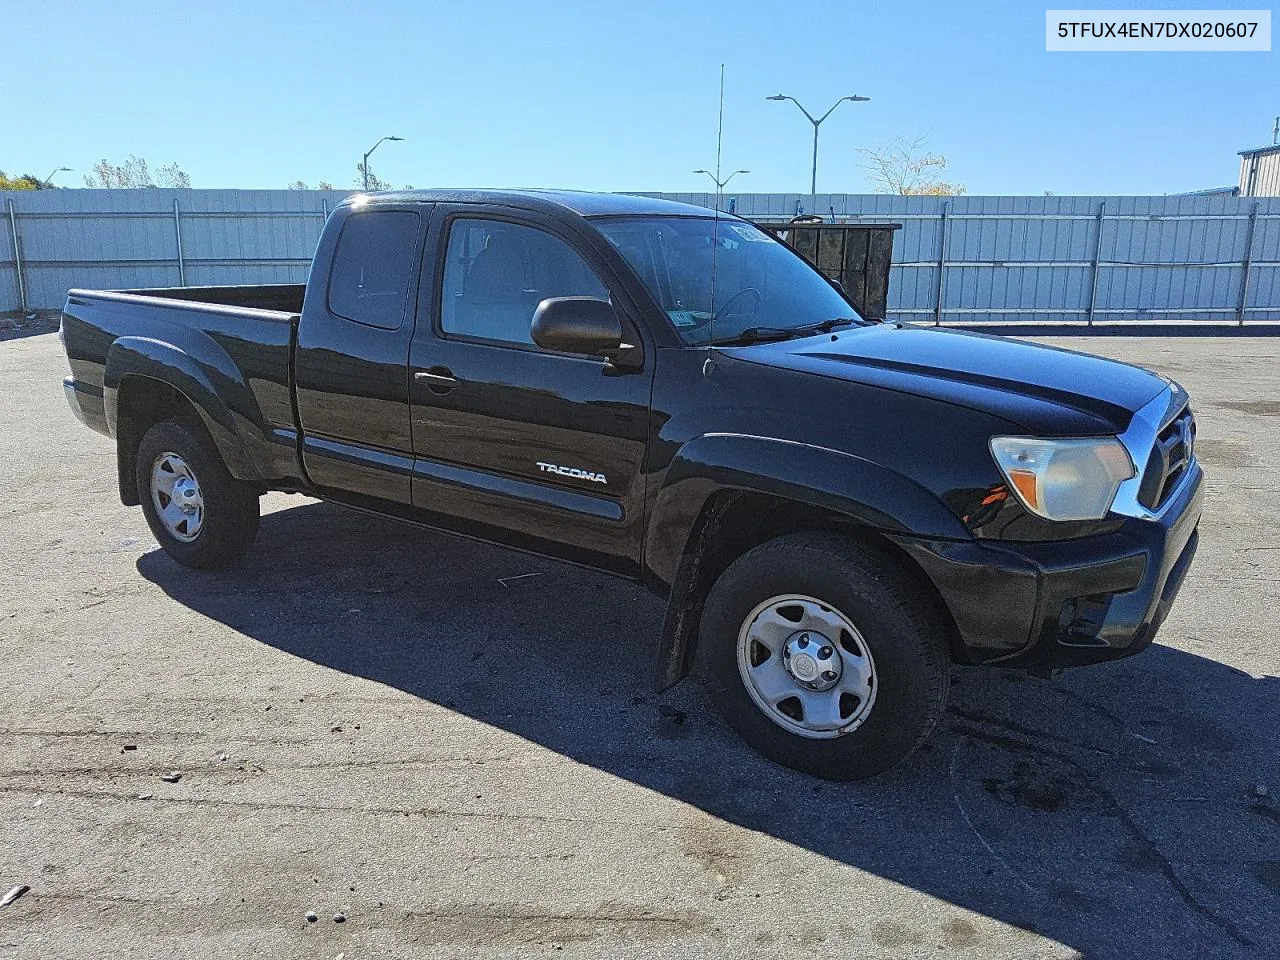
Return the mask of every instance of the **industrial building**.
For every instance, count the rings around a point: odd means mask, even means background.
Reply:
[[[1273,197],[1280,196],[1280,142],[1269,145],[1240,151],[1241,162],[1239,181],[1239,197]]]

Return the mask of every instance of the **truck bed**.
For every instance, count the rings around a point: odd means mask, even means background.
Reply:
[[[106,292],[174,300],[297,313],[302,309],[306,284],[277,284],[273,285],[245,285],[136,289]]]
[[[181,392],[201,414],[210,433],[218,440],[231,473],[241,479],[287,486],[298,476],[295,448],[296,429],[292,404],[290,356],[305,284],[146,289],[114,291],[71,289],[62,317],[61,332],[71,372],[64,385],[73,410],[90,428],[114,437],[117,393],[129,383],[164,384]],[[137,391],[126,391],[125,403],[140,402]]]

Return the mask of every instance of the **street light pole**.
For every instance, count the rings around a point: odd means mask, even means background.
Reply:
[[[749,173],[751,171],[743,169],[735,170],[722,180],[718,176],[718,169],[716,173],[704,169],[692,171],[696,174],[707,174],[716,186],[716,209],[720,210],[722,197],[724,188],[736,175]]]
[[[737,175],[750,173],[749,170],[742,169],[736,170],[731,173],[723,180],[718,179],[711,171],[702,169],[692,171],[695,174],[705,174],[709,176],[715,184],[718,191],[722,191],[727,184]]]
[[[71,172],[72,168],[63,167],[59,167],[55,169],[42,181],[45,187],[49,187],[53,176],[60,172]]]
[[[371,147],[363,156],[362,170],[363,182],[363,189],[367,192],[369,188],[369,158],[372,154],[382,142],[387,141],[399,142],[404,139],[397,136],[384,136]]]
[[[816,173],[817,167],[819,130],[820,126],[840,104],[846,101],[855,102],[867,102],[871,98],[857,95],[843,97],[838,100],[821,117],[815,118],[796,98],[786,95],[779,94],[765,98],[774,101],[789,100],[795,104],[813,125],[813,148],[811,178],[811,204],[813,208],[810,212],[816,214]]]

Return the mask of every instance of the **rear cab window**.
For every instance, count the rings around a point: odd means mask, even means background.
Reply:
[[[345,221],[334,251],[328,287],[328,309],[333,314],[365,325],[392,330],[397,329],[403,324],[417,250],[420,218],[416,212],[399,210],[372,210],[351,215]]]

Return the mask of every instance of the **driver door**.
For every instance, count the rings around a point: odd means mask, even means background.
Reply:
[[[648,434],[652,361],[639,371],[619,371],[598,358],[549,352],[535,345],[529,333],[534,310],[542,298],[566,296],[609,296],[609,272],[553,220],[522,211],[500,216],[493,207],[457,206],[440,211],[442,258],[437,261],[429,293],[424,289],[410,355],[411,412],[414,453],[412,491],[414,511],[431,524],[632,575],[639,575],[644,493],[643,463]]]

